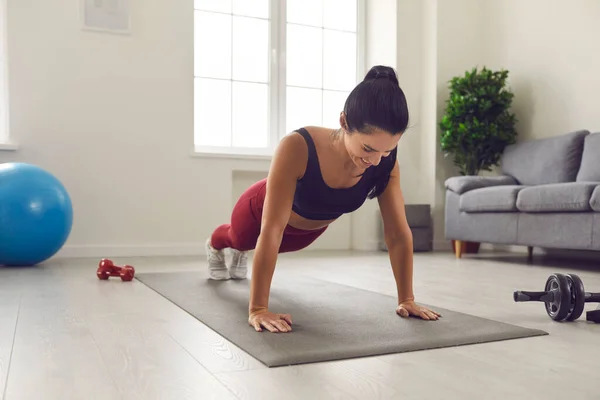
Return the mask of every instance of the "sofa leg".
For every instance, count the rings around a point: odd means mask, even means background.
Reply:
[[[533,246],[529,246],[527,247],[528,251],[528,260],[531,261],[533,256]]]
[[[455,250],[456,258],[461,258],[462,256],[462,249],[463,245],[462,241],[458,240],[456,240],[455,243]]]

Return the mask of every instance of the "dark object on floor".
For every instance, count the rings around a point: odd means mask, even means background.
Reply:
[[[406,218],[413,237],[413,251],[418,252],[427,252],[433,250],[433,224],[431,214],[431,208],[429,204],[406,204],[405,207]],[[379,248],[383,251],[388,251],[387,246],[385,242],[383,222],[380,218],[380,227]]]
[[[600,305],[599,305],[596,310],[586,312],[586,320],[591,322],[600,323]]]
[[[595,293],[585,292],[584,286],[582,280],[576,274],[569,274],[565,275],[556,273],[549,276],[546,282],[544,291],[540,292],[515,291],[513,297],[515,302],[527,302],[531,301],[544,302],[547,313],[554,321],[573,321],[579,318],[583,312],[584,308],[586,302],[600,302],[600,293]],[[589,321],[594,319],[592,312],[587,312],[587,320]]]
[[[111,260],[106,259],[102,259],[99,264],[97,271],[97,275],[100,280],[107,280],[111,276],[116,277],[120,277],[124,281],[132,281],[135,274],[135,270],[133,266],[128,265],[122,266],[124,267],[115,266]]]
[[[290,313],[293,321],[292,332],[284,333],[256,332],[248,323],[249,280],[225,281],[208,280],[197,272],[145,273],[138,274],[136,278],[269,367],[335,360],[488,342],[535,336],[548,335],[544,331],[525,328],[444,309],[440,307],[430,307],[443,315],[438,321],[427,321],[416,318],[402,318],[395,313],[397,298],[374,292],[294,274],[283,270],[277,272],[273,279],[269,305],[270,311]]]

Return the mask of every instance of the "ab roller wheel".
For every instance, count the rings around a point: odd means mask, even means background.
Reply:
[[[515,302],[526,302],[535,301],[544,303],[546,311],[550,318],[556,321],[573,321],[577,319],[582,315],[584,308],[586,302],[600,302],[600,293],[586,293],[584,287],[582,280],[575,274],[569,274],[565,275],[556,273],[549,276],[546,282],[544,292],[515,291],[513,297]],[[598,311],[588,311],[586,319],[589,321],[596,322],[600,322],[600,317]]]
[[[567,280],[569,285],[570,293],[570,308],[566,318],[567,321],[573,321],[579,318],[582,314],[584,309],[585,303],[585,292],[583,283],[578,276],[573,274],[567,275]]]

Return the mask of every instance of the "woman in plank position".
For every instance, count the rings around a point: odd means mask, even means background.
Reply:
[[[393,68],[375,65],[350,94],[340,115],[340,128],[334,131],[321,127],[308,127],[292,132],[281,140],[275,152],[267,178],[254,184],[243,193],[233,209],[230,223],[218,226],[206,243],[210,277],[217,280],[246,278],[247,251],[254,249],[248,322],[256,331],[291,332],[291,315],[271,312],[268,308],[269,293],[278,254],[304,249],[317,239],[329,225],[342,215],[357,210],[368,199],[377,198],[384,223],[384,235],[397,288],[398,302],[396,313],[404,318],[413,315],[426,320],[437,320],[440,314],[415,303],[412,285],[413,263],[412,235],[406,220],[397,159],[397,145],[408,124],[408,112],[406,100]],[[224,249],[233,253],[229,270],[225,262]]]

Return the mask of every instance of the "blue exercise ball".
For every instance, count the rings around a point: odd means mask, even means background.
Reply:
[[[65,188],[57,178],[45,170],[37,166],[25,163],[2,163],[0,167],[0,265],[11,266],[32,266],[47,260],[60,250],[69,236],[72,228],[73,214],[71,199]]]

